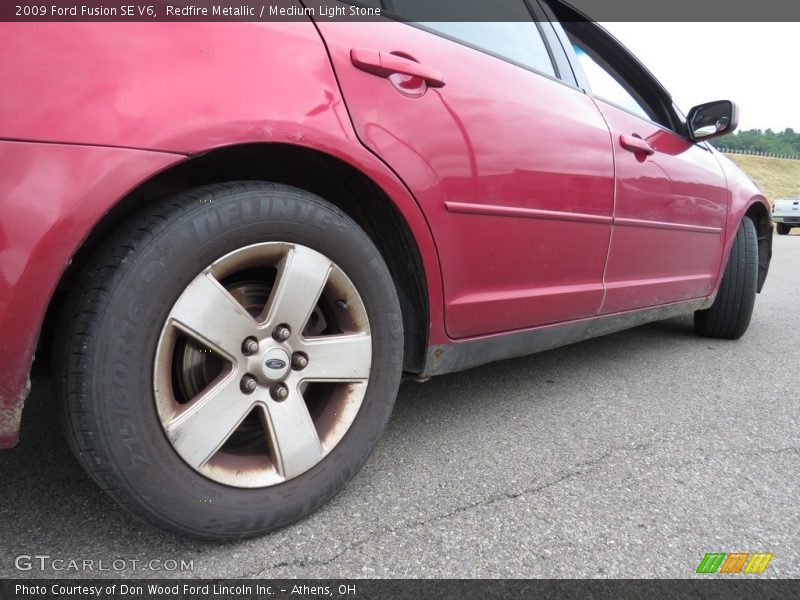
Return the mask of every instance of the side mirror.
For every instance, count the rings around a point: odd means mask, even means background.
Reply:
[[[735,130],[738,124],[739,110],[736,104],[728,100],[720,100],[699,105],[692,108],[689,112],[687,119],[687,124],[691,138],[696,141],[707,140],[731,133]]]

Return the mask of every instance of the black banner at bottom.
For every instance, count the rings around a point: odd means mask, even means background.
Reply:
[[[779,599],[800,597],[800,580],[760,580],[732,578],[725,579],[691,580],[250,580],[165,580],[132,580],[110,579],[78,580],[31,579],[27,580],[0,579],[0,597],[4,600],[266,600],[378,599],[384,600],[428,598],[468,600],[532,598],[609,599],[646,598],[650,600],[683,598],[702,599],[749,599],[754,598]]]

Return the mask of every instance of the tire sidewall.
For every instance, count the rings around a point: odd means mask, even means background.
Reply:
[[[399,382],[402,360],[402,321],[397,297],[389,274],[375,246],[353,221],[323,200],[286,186],[250,184],[221,190],[216,186],[194,193],[189,201],[182,203],[183,213],[154,230],[152,240],[127,257],[115,286],[110,292],[94,338],[91,393],[95,403],[95,426],[106,457],[126,490],[159,525],[193,531],[202,536],[248,535],[270,530],[302,517],[330,498],[355,474],[372,450],[390,415]],[[154,356],[163,325],[175,301],[196,275],[215,260],[238,248],[271,240],[305,245],[327,256],[346,273],[362,297],[370,323],[373,350],[370,377],[361,408],[345,437],[318,465],[292,480],[267,488],[237,489],[209,480],[184,463],[169,443],[157,414],[153,389]]]

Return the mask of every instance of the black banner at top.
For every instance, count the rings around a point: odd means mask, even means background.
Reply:
[[[0,5],[0,21],[66,21],[118,21],[141,22],[198,21],[296,21],[309,19],[341,21],[379,21],[386,18],[422,22],[460,21],[464,22],[521,21],[544,17],[541,4],[554,4],[562,0],[355,0],[344,2],[336,0],[1,0]],[[727,0],[567,0],[567,4],[595,22],[800,22],[800,3],[796,0],[760,0],[756,2],[733,2]]]

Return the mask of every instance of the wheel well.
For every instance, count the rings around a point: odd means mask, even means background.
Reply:
[[[387,264],[397,289],[402,309],[405,336],[404,371],[418,374],[423,368],[429,320],[427,288],[421,259],[414,237],[404,219],[388,196],[369,178],[353,167],[329,155],[310,149],[280,144],[253,144],[222,148],[188,160],[151,178],[124,197],[97,224],[76,254],[57,287],[56,295],[50,303],[39,344],[54,328],[52,323],[57,317],[61,298],[88,257],[124,221],[147,206],[186,190],[208,184],[240,180],[262,180],[291,185],[315,194],[334,204],[358,223],[373,241]]]
[[[769,268],[772,252],[772,243],[773,229],[770,214],[764,205],[758,202],[750,206],[745,215],[751,219],[755,225],[758,242],[759,268],[758,277],[757,291],[760,292],[765,282]]]

